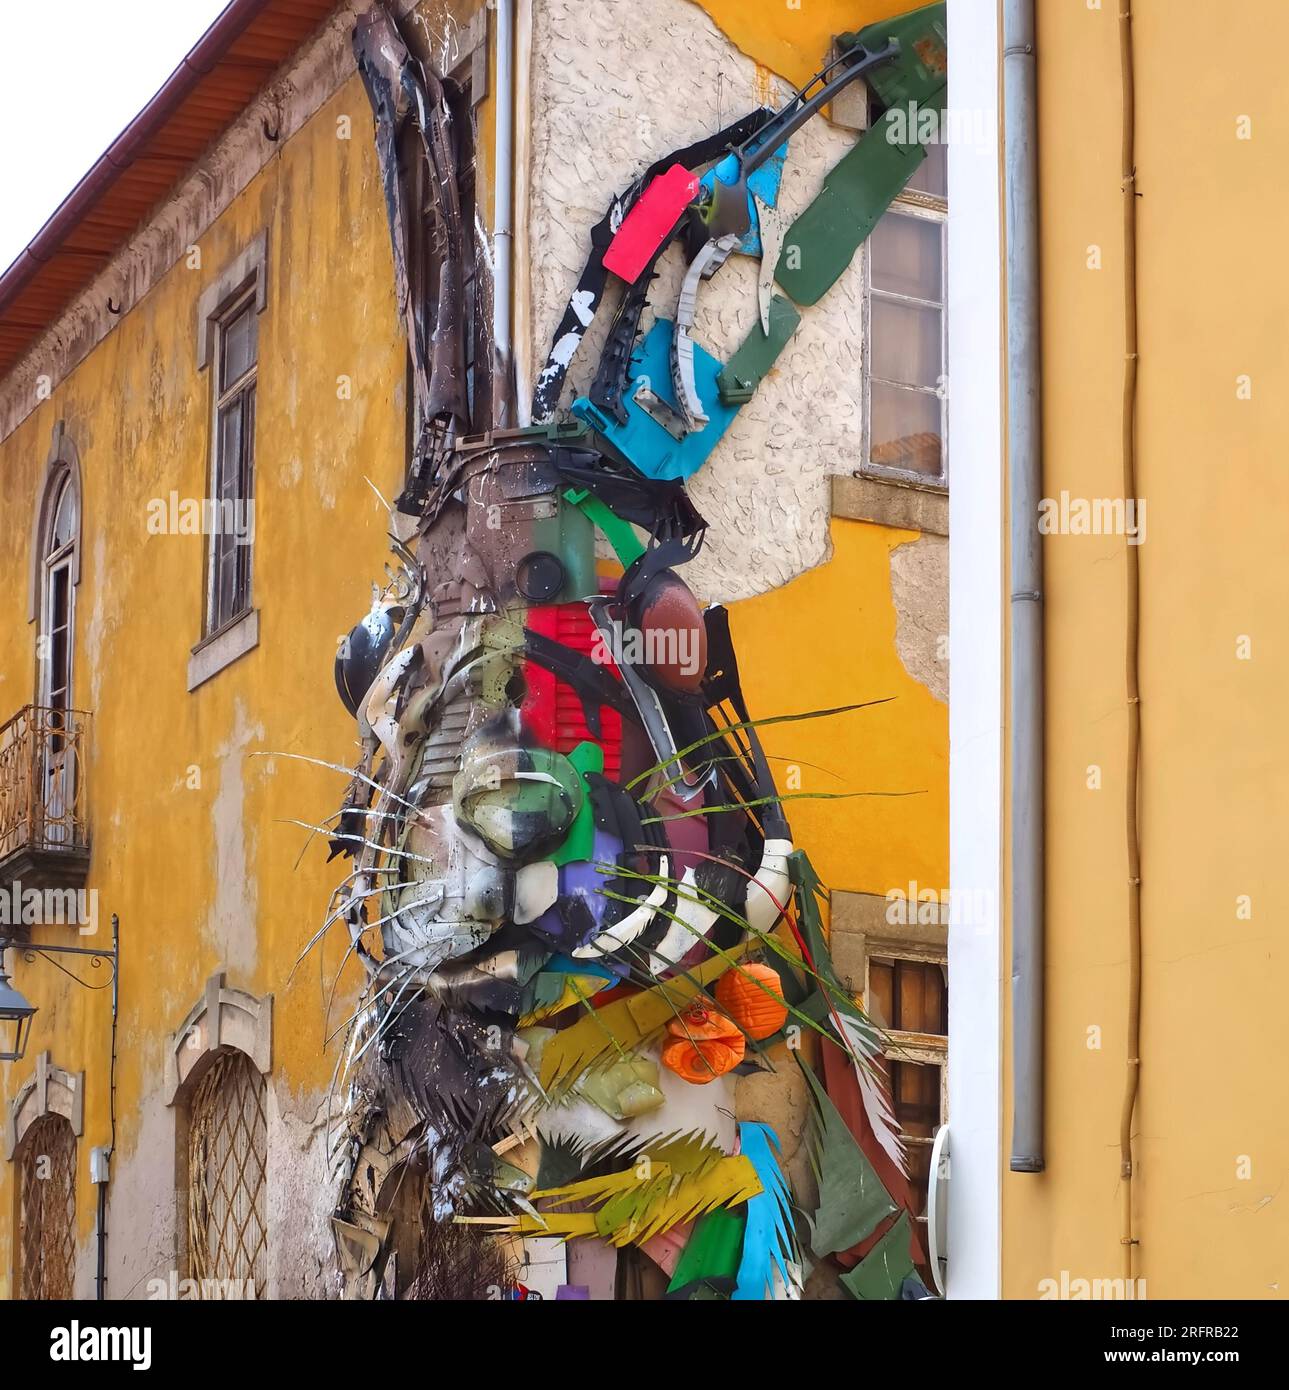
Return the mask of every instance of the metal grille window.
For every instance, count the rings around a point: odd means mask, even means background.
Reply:
[[[75,1261],[75,1202],[76,1138],[70,1122],[60,1114],[46,1114],[36,1119],[24,1136],[18,1166],[18,1196],[19,1212],[17,1289],[20,1300],[65,1300],[73,1297]]]
[[[267,1142],[264,1078],[244,1052],[220,1052],[198,1085],[190,1107],[188,1158],[188,1210],[190,1274],[201,1298],[264,1298],[267,1272],[267,1231],[265,1213]]]
[[[255,404],[258,344],[256,299],[253,288],[219,318],[216,324],[216,390],[211,488],[211,533],[206,632],[211,636],[250,610],[251,529],[246,519],[253,498]]]
[[[873,230],[866,257],[864,375],[865,419],[865,471],[926,484],[947,484],[947,377],[946,288],[947,162],[944,144],[932,144],[916,175]]]

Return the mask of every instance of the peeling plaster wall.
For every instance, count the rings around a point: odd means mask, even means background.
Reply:
[[[863,250],[821,303],[802,311],[802,323],[781,358],[688,487],[710,526],[703,550],[684,576],[707,600],[729,602],[747,698],[754,716],[798,712],[867,700],[889,701],[866,712],[766,729],[763,736],[780,780],[792,767],[804,794],[844,795],[842,800],[797,800],[786,806],[794,831],[831,887],[881,894],[914,880],[937,889],[947,888],[947,541],[940,537],[830,517],[830,477],[854,471],[861,462]],[[811,4],[783,20],[738,2],[675,0],[535,0],[531,106],[533,159],[530,199],[533,359],[538,368],[585,259],[589,233],[615,194],[652,160],[735,119],[757,103],[778,106],[793,89],[748,52],[802,80],[819,67],[831,34],[908,8],[885,0]],[[736,255],[700,292],[695,337],[714,356],[728,357],[756,321],[756,261]],[[857,136],[820,118],[792,139],[779,204],[791,217],[806,206]],[[587,388],[614,306],[608,297],[569,374],[563,401]],[[678,247],[671,248],[651,293],[651,307],[671,313],[684,269]]]
[[[897,615],[896,646],[901,662],[910,676],[922,684],[938,699],[947,704],[949,693],[949,674],[947,658],[948,610],[948,538],[924,535],[917,540],[898,547],[891,552],[891,585]]]
[[[539,366],[586,257],[590,232],[612,199],[642,168],[662,155],[728,123],[758,104],[780,105],[793,89],[744,56],[705,13],[687,0],[646,0],[627,6],[612,0],[535,0],[532,92],[533,158],[530,204],[533,318]],[[686,570],[686,580],[709,600],[727,602],[782,585],[829,554],[829,475],[854,470],[860,459],[862,396],[860,373],[862,261],[860,257],[818,305],[803,311],[802,325],[751,402],[743,407],[716,451],[690,485],[695,503],[711,524],[704,550]],[[695,339],[718,357],[729,356],[756,321],[757,261],[736,255],[700,292]],[[851,146],[856,136],[816,119],[793,139],[786,164],[779,206],[792,217],[814,199],[827,172]],[[564,403],[587,388],[614,306],[607,300],[568,377]],[[651,294],[651,308],[672,315],[684,267],[679,247],[670,248]],[[647,311],[641,327],[646,332],[654,317]]]

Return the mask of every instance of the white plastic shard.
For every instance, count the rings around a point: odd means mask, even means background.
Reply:
[[[719,915],[718,911],[701,901],[693,866],[685,870],[677,895],[673,921],[664,937],[649,953],[649,972],[656,976],[679,963],[698,941],[706,937]]]
[[[787,862],[794,849],[793,842],[785,839],[767,839],[764,843],[761,864],[753,880],[747,887],[745,915],[751,931],[764,934],[773,928],[790,896],[790,884]]]
[[[756,210],[758,215],[762,252],[758,277],[758,303],[763,333],[768,337],[770,329],[770,307],[774,292],[774,278],[789,220],[777,208],[766,203],[753,193]]]
[[[559,867],[549,859],[521,866],[515,876],[513,922],[522,925],[533,922],[557,902],[559,894]]]
[[[616,951],[630,944],[644,931],[666,899],[668,892],[666,881],[670,873],[668,856],[664,855],[660,857],[659,877],[665,881],[655,886],[645,900],[620,921],[569,954],[575,959],[593,959]]]
[[[691,432],[699,430],[710,422],[698,392],[694,366],[694,347],[691,335],[696,316],[698,287],[701,280],[709,277],[737,246],[740,239],[737,235],[731,234],[707,242],[697,254],[686,272],[679,295],[672,349],[672,365],[673,383],[679,410]]]

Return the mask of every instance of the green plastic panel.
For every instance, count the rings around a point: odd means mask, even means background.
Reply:
[[[768,335],[762,331],[759,318],[743,343],[718,375],[717,382],[721,401],[727,405],[741,404],[750,400],[757,387],[773,365],[800,323],[800,315],[792,302],[776,294],[770,302]]]
[[[880,120],[831,171],[821,192],[786,232],[775,277],[778,283],[799,305],[813,305],[837,282],[876,223],[924,160],[926,150],[919,144],[894,143],[887,137],[908,127],[907,112],[892,109]]]

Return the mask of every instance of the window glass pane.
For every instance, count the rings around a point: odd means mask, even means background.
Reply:
[[[926,145],[927,156],[908,183],[907,188],[947,199],[947,146],[943,141]]]
[[[219,413],[217,425],[217,444],[218,452],[215,482],[215,500],[238,497],[240,488],[242,447],[242,400],[239,396],[226,405]]]
[[[243,451],[241,473],[241,498],[250,499],[253,487],[254,431],[256,394],[255,387],[251,386],[244,392],[242,399],[244,403],[243,426]]]
[[[944,223],[935,220],[889,212],[878,221],[870,242],[872,288],[942,303],[942,234]]]
[[[216,630],[235,615],[236,556],[223,549],[216,549],[214,556],[214,608],[211,621],[211,631]]]
[[[942,473],[941,402],[936,395],[872,382],[870,396],[870,460],[873,464],[920,473],[937,479]]]
[[[69,606],[70,602],[70,572],[65,560],[49,574],[48,618],[50,643],[45,659],[49,661],[48,681],[49,703],[55,706],[66,705],[70,658]]]
[[[51,534],[48,554],[54,554],[74,538],[76,526],[76,503],[74,491],[69,481],[64,480],[58,497]]]
[[[232,318],[225,322],[220,333],[221,345],[220,390],[225,389],[239,379],[255,363],[257,348],[257,318],[253,299]]]
[[[942,373],[942,310],[882,298],[874,294],[871,305],[871,374],[881,380],[935,388]]]

